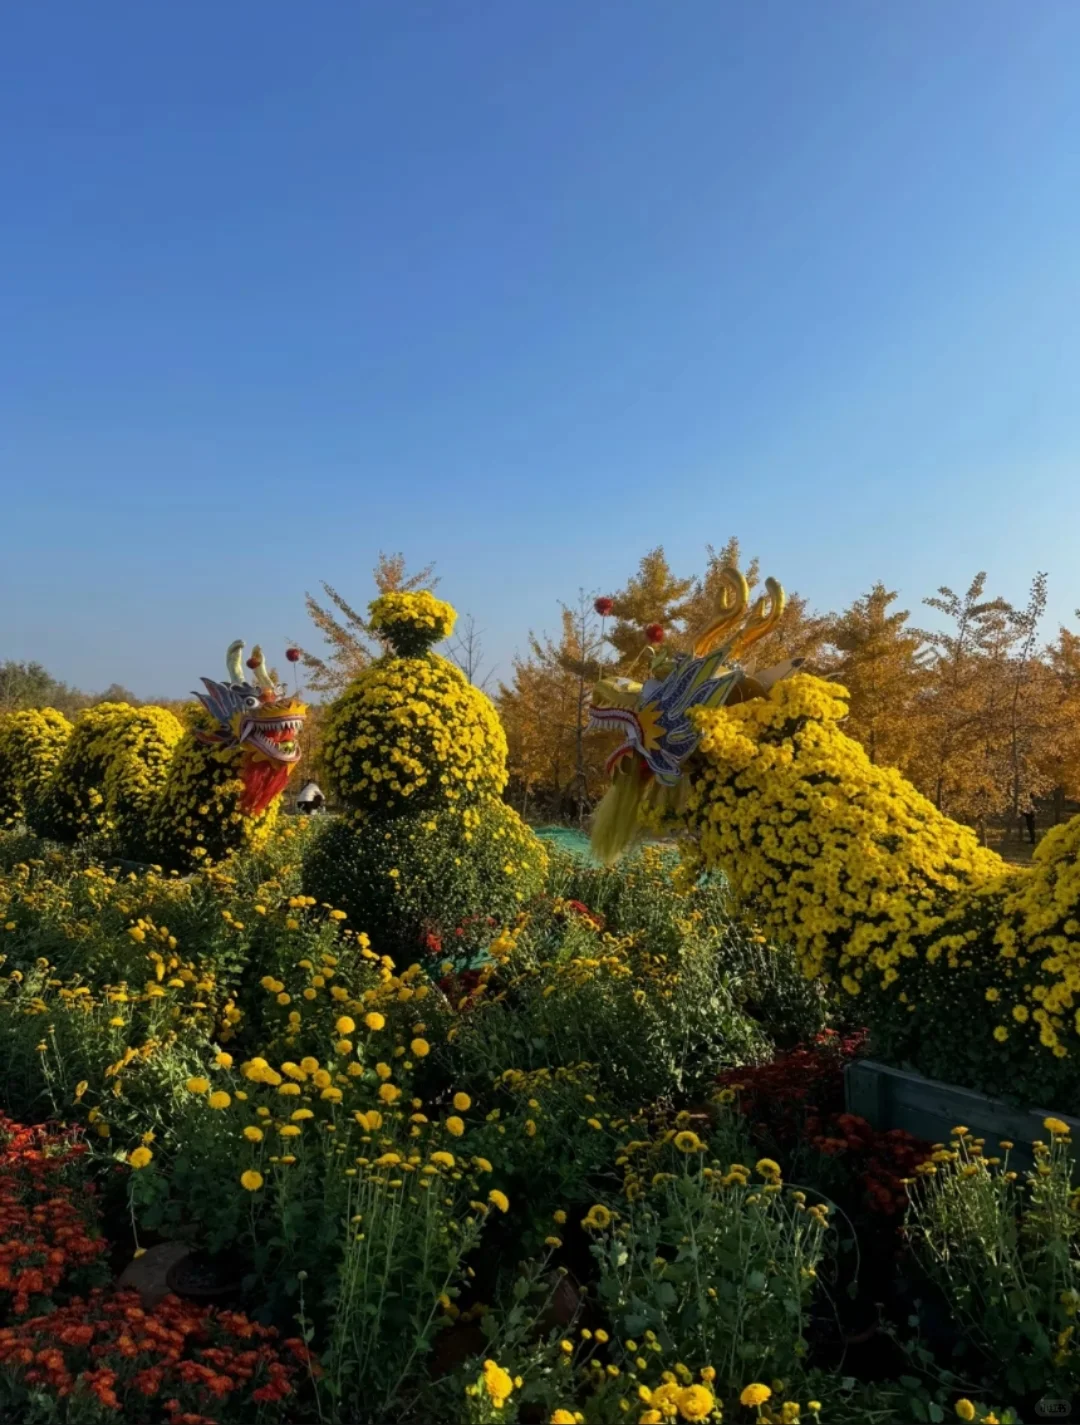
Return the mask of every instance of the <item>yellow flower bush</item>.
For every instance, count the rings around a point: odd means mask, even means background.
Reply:
[[[382,595],[369,605],[369,628],[378,636],[382,636],[404,656],[410,656],[413,651],[421,652],[450,636],[456,622],[456,613],[452,606],[436,597],[429,591],[393,591]]]
[[[490,699],[470,684],[455,666],[433,654],[407,658],[392,656],[376,661],[353,682],[331,710],[327,722],[323,754],[328,786],[345,803],[354,821],[435,810],[452,803],[467,804],[502,791],[507,779],[507,745],[502,727]]]
[[[147,823],[166,781],[172,755],[184,732],[182,725],[172,712],[160,707],[147,706],[133,710],[130,717],[113,721],[101,736],[100,750],[105,769],[102,787],[104,796],[107,824],[119,850],[133,860],[145,860],[149,853],[146,838]]]
[[[10,786],[8,817],[14,821],[16,807],[37,834],[66,844],[90,836],[103,836],[113,850],[137,860],[149,859],[185,871],[205,859],[218,860],[237,847],[262,845],[277,815],[277,802],[256,818],[245,818],[237,807],[242,788],[231,755],[203,746],[168,709],[107,703],[88,709],[73,727],[52,712],[13,715],[0,730],[0,798]],[[213,726],[205,713],[193,709],[191,722],[202,727]]]
[[[46,709],[8,715],[0,721],[0,829],[25,821],[38,836],[68,844],[90,837],[99,838],[99,849],[140,861],[156,861],[173,869],[188,870],[204,861],[218,860],[237,848],[262,846],[277,816],[277,800],[256,818],[246,818],[238,811],[242,788],[233,751],[205,747],[193,734],[195,728],[209,730],[217,725],[197,705],[188,710],[188,731],[172,712],[160,707],[105,703],[87,709],[73,726],[57,712]]]
[[[1033,1144],[1033,1166],[1021,1174],[1012,1165],[1008,1142],[1001,1157],[984,1153],[982,1142],[962,1127],[955,1129],[950,1148],[934,1153],[934,1172],[921,1173],[912,1186],[907,1228],[919,1263],[949,1300],[950,1312],[973,1347],[997,1363],[1012,1400],[1043,1392],[1045,1398],[1068,1397],[1080,1377],[1080,1342],[1073,1339],[1080,1296],[1080,1195],[1075,1186],[1075,1162],[1061,1123],[1046,1119],[1052,1142]],[[975,1419],[974,1411],[964,1412],[962,1399],[955,1408],[962,1419]]]
[[[491,701],[468,681],[455,665],[431,652],[431,645],[450,631],[455,611],[429,593],[389,593],[371,603],[371,627],[387,639],[391,651],[364,670],[332,707],[326,727],[323,756],[329,786],[346,805],[354,822],[468,803],[502,792],[507,780],[507,745],[502,727]]]
[[[702,759],[691,780],[688,819],[697,835],[702,859],[723,869],[742,898],[760,908],[761,928],[775,939],[795,942],[807,975],[841,980],[849,994],[859,994],[866,976],[893,983],[914,945],[939,930],[963,889],[987,885],[1003,872],[1003,862],[980,845],[973,831],[947,819],[893,769],[874,766],[861,746],[845,736],[836,725],[847,711],[843,689],[803,675],[778,684],[769,697],[699,714]]]
[[[135,709],[124,703],[102,703],[85,711],[76,723],[50,781],[37,806],[29,815],[29,824],[36,833],[53,840],[67,843],[107,831],[109,826],[104,782],[114,748],[114,736],[135,714]]]
[[[0,719],[0,829],[12,827],[23,821],[39,802],[55,772],[72,731],[72,725],[62,714],[52,709],[33,709],[8,714]]]

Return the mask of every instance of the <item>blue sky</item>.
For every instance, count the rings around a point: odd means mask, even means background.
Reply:
[[[505,667],[530,628],[556,627],[558,598],[619,585],[645,550],[658,542],[688,572],[731,533],[819,609],[838,608],[882,577],[917,612],[921,597],[986,567],[994,590],[1020,600],[1036,568],[1050,572],[1051,626],[1080,606],[1080,85],[1080,5],[1074,0],[954,0],[913,4],[781,0],[445,0],[318,4],[53,0],[2,8],[0,28],[0,657],[40,658],[58,675],[90,688],[121,680],[143,695],[184,693],[237,636],[276,647],[309,636],[302,595],[324,578],[363,605],[379,549],[438,563],[444,596],[476,615],[491,656]]]

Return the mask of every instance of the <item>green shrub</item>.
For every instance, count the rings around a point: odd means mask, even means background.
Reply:
[[[1035,1170],[1022,1176],[1009,1168],[1007,1148],[984,1154],[982,1144],[963,1130],[920,1171],[907,1224],[918,1258],[948,1300],[950,1313],[961,1328],[961,1369],[976,1372],[988,1389],[1016,1400],[1028,1394],[1070,1399],[1080,1390],[1080,1344],[1075,1327],[1080,1304],[1080,1194],[1071,1187],[1074,1168],[1063,1121],[1046,1119],[1051,1144],[1035,1144]]]
[[[423,954],[444,955],[458,964],[493,939],[496,927],[511,921],[543,887],[547,856],[540,842],[509,806],[493,797],[463,812],[451,808],[427,817],[406,816],[354,826],[342,819],[327,820],[307,850],[304,862],[304,890],[319,902],[347,912],[351,928],[367,933],[375,950],[407,963]]]
[[[555,848],[549,854],[548,889],[557,900],[578,901],[601,918],[606,929],[616,935],[630,935],[654,956],[665,956],[676,965],[688,944],[697,948],[704,935],[713,946],[719,976],[726,976],[734,1000],[774,1043],[785,1047],[811,1038],[825,1026],[829,1004],[820,983],[805,978],[791,949],[772,945],[741,916],[723,876],[714,872],[692,880],[686,875],[675,847],[648,846],[609,867],[595,865]]]
[[[633,1201],[613,1203],[593,1229],[600,1272],[598,1296],[621,1337],[637,1338],[653,1330],[663,1351],[694,1370],[709,1364],[716,1370],[715,1393],[733,1405],[746,1382],[792,1377],[808,1351],[805,1335],[817,1268],[825,1254],[826,1209],[806,1202],[805,1193],[783,1188],[775,1164],[762,1159],[753,1175],[746,1164],[723,1164],[692,1129],[665,1133],[657,1144],[639,1145],[627,1173]]]

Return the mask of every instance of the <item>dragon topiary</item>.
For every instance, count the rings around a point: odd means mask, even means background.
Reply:
[[[308,710],[276,682],[257,646],[248,662],[254,681],[244,678],[241,642],[234,642],[226,655],[227,681],[205,679],[187,727],[168,709],[107,702],[87,710],[73,726],[51,709],[10,715],[0,727],[0,811],[7,826],[23,820],[39,835],[68,844],[89,838],[118,854],[180,870],[266,838],[277,812],[277,800],[300,756],[299,737]]]
[[[775,583],[749,612],[745,580],[727,570],[724,607],[690,654],[656,661],[644,685],[609,680],[596,687],[592,708],[594,726],[622,728],[626,738],[610,762],[615,779],[594,819],[596,853],[612,861],[646,828],[676,831],[691,869],[722,871],[747,917],[774,941],[794,947],[806,974],[831,984],[846,1014],[870,1026],[874,1052],[939,1078],[1069,1106],[1080,1086],[1080,817],[1052,831],[1037,848],[1031,868],[1011,866],[980,843],[975,833],[944,815],[894,769],[872,764],[862,746],[841,731],[848,700],[844,688],[785,666],[755,677],[741,666],[740,655],[779,616],[784,594]]]

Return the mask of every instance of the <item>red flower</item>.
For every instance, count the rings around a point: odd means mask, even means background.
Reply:
[[[650,645],[657,646],[663,642],[665,637],[665,632],[663,626],[659,623],[650,623],[645,629],[645,637]]]
[[[614,602],[612,598],[605,596],[601,596],[596,599],[594,603],[594,608],[597,614],[602,617],[606,617],[611,614],[614,606]]]
[[[605,923],[604,918],[596,912],[592,912],[586,905],[577,900],[570,900],[566,902],[567,908],[573,910],[588,923],[598,930],[603,930]]]
[[[764,1065],[729,1070],[719,1076],[720,1083],[736,1091],[739,1110],[746,1116],[753,1136],[763,1150],[784,1153],[808,1141],[817,1152],[841,1163],[852,1184],[858,1184],[869,1209],[891,1217],[903,1210],[908,1196],[903,1182],[930,1153],[930,1145],[899,1129],[878,1132],[863,1118],[845,1111],[843,1083],[844,1064],[864,1051],[864,1032],[843,1038],[827,1029],[810,1045],[797,1048]]]

